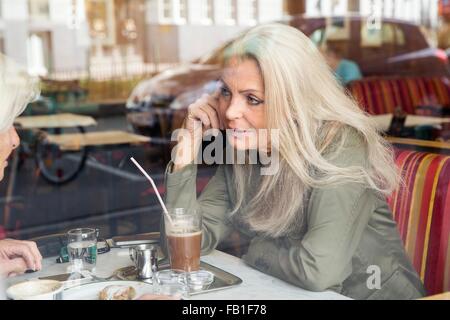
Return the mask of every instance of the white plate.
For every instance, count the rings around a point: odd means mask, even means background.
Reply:
[[[63,293],[63,300],[98,300],[98,295],[101,290],[107,286],[113,285],[132,286],[136,291],[136,298],[137,298],[146,293],[154,293],[155,291],[153,285],[146,283],[138,281],[106,281],[104,282],[100,282],[90,283],[67,289]]]

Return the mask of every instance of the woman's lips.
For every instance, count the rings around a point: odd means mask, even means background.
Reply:
[[[254,131],[253,129],[230,129],[231,131],[231,135],[235,138],[241,139],[247,137],[251,135]]]

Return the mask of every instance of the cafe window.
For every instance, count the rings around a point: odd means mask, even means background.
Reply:
[[[391,45],[396,43],[396,37],[395,28],[393,25],[389,24],[383,24],[382,27],[381,31],[382,35],[382,40],[383,44],[387,44]]]
[[[325,36],[325,28],[321,28],[317,29],[311,33],[310,38],[316,46],[320,47],[321,46],[324,44]]]
[[[326,21],[326,27],[317,29],[311,33],[310,38],[318,47],[325,45],[327,41],[338,41],[347,43],[350,38],[350,21],[346,19],[336,18],[328,18]]]
[[[187,19],[188,15],[187,0],[180,0],[179,3],[179,15],[180,19],[184,20],[185,22]]]
[[[321,1],[323,0],[306,0],[306,14],[310,16],[322,16],[341,15],[345,15],[347,10],[348,4],[348,0]]]
[[[404,31],[398,26],[392,23],[380,22],[379,28],[368,28],[368,24],[362,24],[361,29],[361,41],[360,43],[362,56],[366,59],[376,58],[382,56],[392,56],[397,54],[401,48],[406,46]]]
[[[257,0],[246,0],[242,2],[240,2],[239,13],[240,17],[240,21],[246,24],[251,25],[255,25],[257,21],[257,19],[258,5]]]
[[[258,8],[259,8],[258,4],[258,0],[250,0],[250,15],[251,19],[252,19],[256,22],[258,18]]]
[[[202,22],[205,24],[212,24],[213,18],[213,0],[202,0],[201,5],[201,12]]]
[[[224,22],[227,24],[235,24],[236,22],[236,1],[234,0],[223,0],[223,12]]]
[[[361,47],[381,47],[383,43],[383,36],[389,35],[389,32],[385,32],[382,30],[386,30],[386,26],[382,26],[381,21],[377,22],[375,21],[371,22],[367,21],[366,23],[361,23]]]
[[[394,27],[396,38],[396,45],[399,46],[405,46],[406,43],[405,38],[404,32],[398,27]]]
[[[50,34],[47,32],[38,32],[36,33],[31,33],[28,39],[27,44],[27,56],[29,72],[36,75],[48,75],[50,66],[49,60],[50,52]]]
[[[89,26],[89,31],[92,38],[96,44],[109,45],[114,45],[116,41],[116,36],[115,32],[116,24],[116,19],[114,13],[114,4],[112,1],[104,0],[90,0],[86,2],[86,8],[87,18]]]
[[[47,0],[29,0],[28,4],[30,17],[40,19],[48,19],[49,17],[49,1]]]
[[[401,46],[405,46],[405,37],[404,33],[402,29],[395,25],[390,23],[380,22],[378,27],[374,25],[372,26],[366,23],[362,23],[361,28],[361,47],[380,47],[384,45]]]
[[[187,22],[189,13],[188,12],[189,9],[188,4],[188,0],[161,0],[160,3],[160,22],[164,24],[184,24]]]
[[[382,42],[383,44],[399,46],[404,46],[405,44],[405,39],[403,31],[397,26],[393,24],[388,23],[384,23],[381,30],[382,34]]]
[[[336,18],[327,18],[326,21],[326,37],[327,41],[330,40],[350,40],[350,20],[348,19]]]
[[[173,19],[173,5],[172,0],[163,0],[161,4],[162,4],[162,11],[161,9],[162,15],[162,19],[166,20],[170,20]]]

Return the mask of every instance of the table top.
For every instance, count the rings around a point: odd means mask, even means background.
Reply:
[[[422,140],[418,139],[402,138],[397,137],[393,137],[387,136],[386,140],[393,144],[408,145],[408,146],[417,147],[422,147],[439,149],[443,149],[450,150],[450,143],[441,141]]]
[[[428,116],[410,115],[408,114],[405,122],[405,126],[409,127],[421,125],[433,125],[445,123],[450,122],[450,118],[434,117]],[[393,115],[392,113],[387,113],[389,114],[373,115],[371,116],[379,130],[384,131],[389,130]]]
[[[79,150],[83,147],[92,146],[117,145],[118,144],[139,144],[149,142],[150,138],[145,136],[134,134],[124,131],[101,131],[97,132],[81,133],[68,134],[54,135],[50,134],[46,135],[46,140],[50,143],[58,145],[61,150],[72,151]]]
[[[421,300],[450,300],[450,292],[446,292],[439,294],[430,296],[420,299]]]
[[[191,300],[303,300],[320,299],[333,300],[346,300],[350,298],[331,291],[319,292],[311,292],[295,286],[276,278],[258,271],[245,264],[242,260],[238,258],[220,251],[215,250],[208,255],[201,257],[201,260],[226,271],[241,278],[243,281],[240,285],[222,290],[198,294],[190,297]],[[96,274],[99,277],[108,277],[116,270],[122,267],[133,265],[129,257],[128,249],[113,248],[109,253],[98,255]],[[56,257],[43,259],[43,269],[38,272],[30,274],[26,274],[5,280],[7,286],[30,279],[66,273],[69,263],[61,264],[56,263]]]
[[[19,124],[22,128],[27,129],[54,128],[68,128],[80,126],[82,127],[93,126],[97,125],[97,123],[93,117],[68,113],[63,113],[59,114],[50,115],[30,116],[22,116],[17,118],[14,123]]]

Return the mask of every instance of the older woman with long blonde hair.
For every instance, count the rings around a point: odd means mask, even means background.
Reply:
[[[23,112],[28,103],[36,98],[39,93],[39,86],[38,79],[29,76],[26,71],[11,59],[1,54],[0,55],[0,182],[3,178],[5,169],[8,165],[7,161],[13,150],[19,146],[20,140],[18,135],[13,125],[14,119]],[[9,239],[4,239],[0,241],[0,278],[20,274],[28,270],[40,270],[42,267],[42,257],[35,243],[30,241],[24,241]]]
[[[425,295],[422,283],[406,255],[386,198],[397,186],[399,179],[390,147],[380,136],[369,118],[339,84],[319,51],[307,37],[295,28],[278,24],[271,24],[255,27],[238,38],[226,51],[220,91],[213,95],[206,95],[191,105],[183,127],[191,135],[180,135],[175,158],[168,166],[166,176],[166,204],[174,208],[184,207],[199,210],[203,215],[202,253],[208,253],[236,231],[249,240],[248,250],[243,256],[244,261],[255,268],[303,288],[314,291],[333,290],[350,297],[360,299],[413,299]],[[261,175],[266,164],[221,164],[198,199],[196,193],[196,167],[194,160],[200,148],[203,133],[209,129],[227,129],[227,143],[233,150],[244,152],[255,150],[259,152],[278,153],[278,170],[271,175]],[[262,139],[257,133],[261,130],[277,131],[277,141]],[[194,128],[201,122],[201,134]]]

